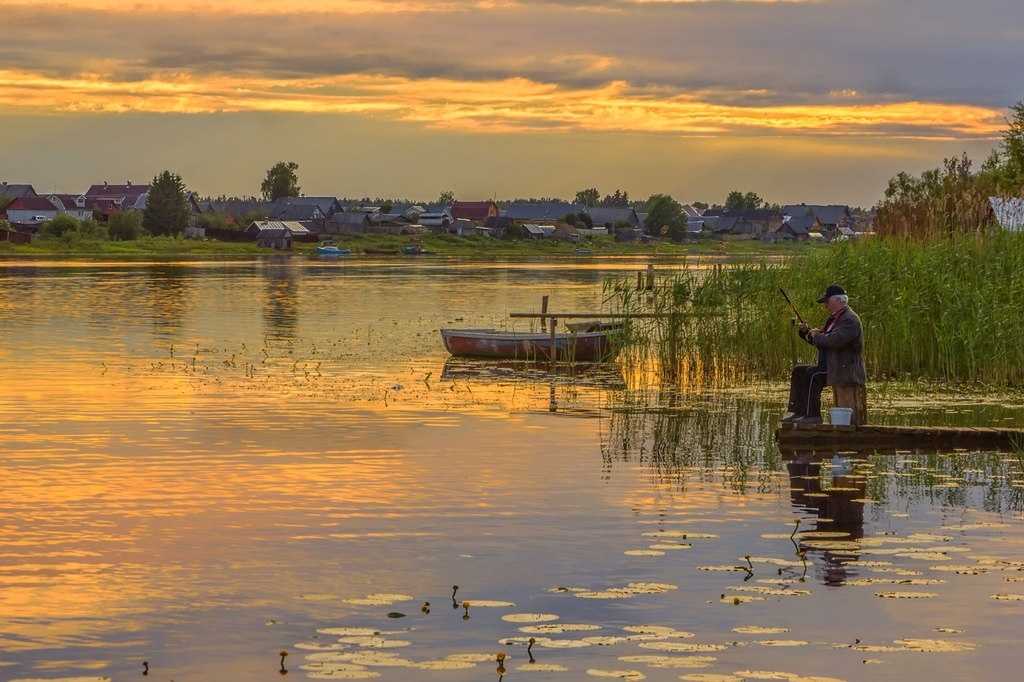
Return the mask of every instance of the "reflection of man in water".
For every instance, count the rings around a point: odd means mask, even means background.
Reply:
[[[798,453],[786,464],[790,480],[791,500],[794,506],[814,511],[817,517],[815,530],[847,533],[842,537],[833,538],[837,540],[854,540],[863,537],[863,520],[866,479],[862,476],[853,476],[846,472],[832,476],[832,486],[826,490],[821,487],[822,455]],[[824,572],[823,581],[826,585],[842,585],[847,579],[847,569],[843,561],[858,557],[848,554],[836,555],[826,549],[821,555],[825,562],[822,567]]]

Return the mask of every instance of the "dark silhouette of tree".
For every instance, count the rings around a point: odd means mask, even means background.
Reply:
[[[603,207],[626,208],[630,206],[630,201],[628,192],[617,189],[613,195],[607,195],[601,200],[599,205]]]
[[[294,162],[278,162],[268,170],[265,178],[261,184],[261,194],[266,201],[274,201],[283,197],[298,197],[300,192],[297,175],[298,164]]]
[[[589,207],[597,206],[599,202],[600,196],[598,190],[595,188],[588,188],[577,192],[573,203],[583,205]]]
[[[766,202],[753,192],[742,193],[738,191],[731,191],[725,200],[725,210],[755,210],[761,208]]]
[[[661,194],[654,194],[647,200],[647,217],[645,221],[645,229],[647,233],[653,236],[665,238],[680,239],[686,234],[687,218],[680,204],[669,195]]]
[[[188,227],[190,214],[186,198],[186,190],[180,176],[165,170],[151,181],[146,208],[143,213],[142,226],[153,235],[173,235],[182,232]]]

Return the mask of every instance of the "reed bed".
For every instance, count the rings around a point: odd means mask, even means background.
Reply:
[[[815,351],[796,337],[791,311],[778,291],[785,288],[802,317],[814,327],[823,324],[825,309],[814,302],[829,283],[840,283],[849,293],[851,307],[861,315],[865,331],[865,360],[872,379],[922,379],[1016,388],[1024,384],[1024,346],[1015,336],[1019,302],[1024,299],[1024,234],[999,231],[991,234],[953,234],[940,241],[923,242],[900,236],[847,242],[777,262],[747,262],[719,267],[687,267],[658,275],[650,289],[624,279],[606,281],[606,292],[614,309],[629,316],[627,343],[620,356],[628,366],[644,366],[664,380],[683,382],[785,377],[793,363],[813,361]],[[632,317],[635,312],[657,317]]]

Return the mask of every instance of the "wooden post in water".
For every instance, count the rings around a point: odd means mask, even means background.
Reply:
[[[677,328],[677,313],[673,311],[669,317],[669,361],[672,365],[669,369],[669,376],[675,379],[677,368]]]
[[[654,289],[655,275],[654,263],[648,265],[647,272],[647,282],[646,289],[650,291]]]
[[[643,271],[637,271],[637,290],[640,291],[644,289],[643,280]]]
[[[867,424],[867,406],[866,387],[857,385],[850,384],[833,386],[834,402],[835,407],[847,407],[852,409],[851,420],[851,425],[858,426]]]
[[[545,315],[548,309],[549,296],[545,294],[542,298],[540,325],[542,330],[546,326]]]
[[[551,363],[550,368],[550,372],[552,375],[556,373],[557,368],[556,367],[558,352],[556,341],[557,318],[552,317],[550,321],[550,344],[551,342],[550,355]]]

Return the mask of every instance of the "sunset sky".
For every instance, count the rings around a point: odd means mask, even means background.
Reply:
[[[295,161],[303,194],[433,200],[449,189],[461,200],[557,197],[571,200],[580,189],[596,187],[602,195],[624,189],[634,200],[664,192],[683,202],[722,203],[730,190],[753,191],[771,203],[837,203],[868,207],[880,200],[888,179],[902,171],[917,174],[965,151],[977,167],[1000,141],[1011,105],[1024,98],[1024,13],[1018,0],[818,0],[781,2],[601,0],[310,0],[300,4],[265,0],[171,1],[80,0],[61,4],[40,0],[0,0],[0,181],[32,184],[38,192],[78,193],[97,182],[147,182],[165,169],[180,175],[188,187],[204,195],[256,195],[267,170],[277,161]]]

